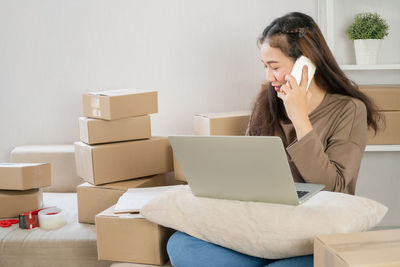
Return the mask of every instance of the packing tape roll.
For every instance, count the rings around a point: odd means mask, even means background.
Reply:
[[[40,228],[47,230],[51,230],[60,228],[66,224],[66,212],[60,209],[61,208],[57,208],[53,207],[55,208],[49,208],[39,211],[38,215]]]

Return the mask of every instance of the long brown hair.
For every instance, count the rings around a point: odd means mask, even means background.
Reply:
[[[348,79],[337,63],[328,46],[318,26],[311,17],[299,12],[293,12],[285,15],[274,20],[271,24],[267,26],[258,40],[258,44],[260,45],[267,41],[271,47],[279,48],[286,56],[290,57],[294,60],[303,55],[309,58],[316,66],[316,71],[314,77],[316,84],[328,93],[347,95],[359,99],[365,104],[367,112],[367,120],[368,126],[376,132],[378,129],[378,122],[380,117],[373,102],[364,94],[359,90],[357,84]],[[265,82],[256,100],[251,116],[249,126],[249,135],[273,135],[275,131],[279,129],[279,121],[290,122],[285,110],[282,100],[278,98],[274,89],[270,83]]]

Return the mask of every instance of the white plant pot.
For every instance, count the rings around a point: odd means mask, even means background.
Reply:
[[[381,43],[382,39],[357,39],[359,40],[354,40],[355,51],[356,57],[356,64],[358,65],[371,64],[376,64],[377,62],[377,58]]]

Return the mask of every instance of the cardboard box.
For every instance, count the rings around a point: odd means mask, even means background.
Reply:
[[[172,171],[173,167],[172,156],[172,150],[167,137],[153,137],[146,140],[130,141],[96,145],[88,145],[81,142],[76,142],[75,146],[77,173],[81,177],[86,181],[96,185],[138,178]]]
[[[80,140],[85,143],[90,144],[94,144],[115,142],[122,141],[143,139],[147,139],[151,137],[151,130],[150,115],[143,115],[145,116],[132,117],[124,119],[115,120],[109,121],[97,119],[82,117],[79,118]]]
[[[400,111],[400,85],[360,85],[359,87],[361,91],[374,101],[380,111]]]
[[[119,182],[111,183],[99,186],[95,186],[86,182],[77,187],[78,209],[78,220],[82,223],[88,223],[95,224],[95,215],[111,206],[116,204],[119,198],[127,189],[132,188],[163,186],[167,185],[165,174],[159,174],[159,175]]]
[[[113,214],[114,205],[99,214],[95,218],[96,223],[97,245],[98,256],[99,260],[106,260],[161,265],[165,264],[168,259],[166,248],[166,244],[169,238],[173,234],[174,230],[153,223],[145,219],[139,214]]]
[[[400,266],[400,229],[394,229],[392,230],[374,231],[368,232],[344,234],[323,235],[317,236],[314,240],[314,266],[319,267],[366,266],[371,267]]]
[[[119,90],[114,90],[88,93],[83,95],[83,116],[91,118],[96,118],[108,120],[113,120],[150,114],[158,112],[158,104],[157,91],[144,91],[132,89],[121,89]]]
[[[386,126],[385,128],[380,131],[374,136],[374,135],[372,131],[369,132],[367,145],[368,144],[400,144],[400,111],[389,111],[385,112],[381,112],[385,116]]]
[[[197,135],[245,135],[249,120],[250,116],[249,110],[244,112],[232,112],[220,113],[200,114],[194,116],[194,133]]]
[[[185,177],[182,169],[177,159],[173,153],[173,158],[174,174],[174,178],[179,181],[183,181],[186,182],[186,178]]]
[[[49,163],[0,163],[0,189],[11,190],[25,190],[43,187],[51,185],[51,168]]]
[[[158,265],[151,265],[143,264],[127,263],[113,263],[109,266],[112,267],[147,267],[160,266]],[[172,267],[171,263],[168,261],[166,264],[162,265],[162,267]]]
[[[51,186],[43,188],[43,192],[76,192],[76,186],[82,183],[83,181],[76,173],[74,146],[72,143],[67,145],[33,145],[21,146],[14,148],[11,152],[11,161],[21,163],[29,163],[46,162],[51,164]]]
[[[0,218],[11,218],[18,217],[19,214],[36,210],[42,207],[42,191],[39,189],[33,189],[29,190],[19,191],[13,190],[0,190]]]

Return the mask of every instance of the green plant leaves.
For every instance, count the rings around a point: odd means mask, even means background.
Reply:
[[[386,21],[378,14],[369,12],[370,13],[361,13],[356,15],[353,23],[348,27],[346,31],[346,35],[352,40],[359,39],[382,39],[388,35],[389,30],[389,26]]]

